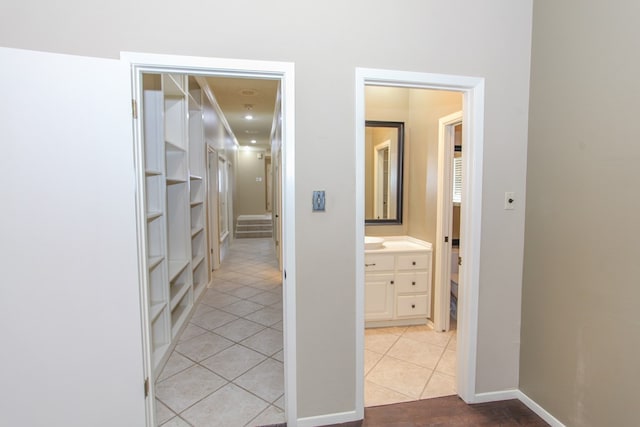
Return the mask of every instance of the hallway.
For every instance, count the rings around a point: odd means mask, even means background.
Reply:
[[[156,382],[156,423],[161,427],[258,426],[284,422],[284,388],[282,296],[282,281],[271,239],[267,238],[236,239],[220,268],[213,273],[213,281],[194,309],[194,313]]]

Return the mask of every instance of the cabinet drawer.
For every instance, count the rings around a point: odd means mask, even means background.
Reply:
[[[388,270],[394,270],[394,255],[369,254],[365,254],[365,272],[373,271]]]
[[[397,317],[428,316],[428,299],[426,294],[420,294],[422,295],[398,296],[397,299],[397,308],[396,313]]]
[[[429,269],[431,265],[431,255],[421,255],[415,254],[417,255],[399,255],[397,258],[397,268],[402,270],[423,269]]]
[[[415,273],[399,273],[396,280],[397,290],[398,293],[417,293],[415,292],[425,293],[429,292],[429,273],[423,272]]]

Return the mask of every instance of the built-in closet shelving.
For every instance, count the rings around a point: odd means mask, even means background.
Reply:
[[[204,181],[205,167],[205,147],[203,113],[203,91],[192,76],[188,81],[189,85],[189,148],[190,212],[192,271],[194,293],[197,299],[204,289],[208,278],[205,259],[206,255],[205,210],[205,185]]]
[[[206,286],[207,279],[205,226],[204,139],[202,108],[202,91],[194,79],[182,74],[145,74],[143,81],[143,141],[145,165],[145,192],[147,273],[151,341],[154,368],[156,375],[177,335],[181,330],[197,298]]]

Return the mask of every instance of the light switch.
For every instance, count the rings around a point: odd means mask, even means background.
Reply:
[[[514,210],[515,208],[515,193],[513,192],[505,192],[504,205],[504,209],[507,210]]]
[[[323,191],[313,191],[312,209],[314,212],[317,211],[325,211],[325,191],[321,190]]]

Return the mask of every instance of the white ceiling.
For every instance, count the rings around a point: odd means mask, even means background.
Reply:
[[[276,100],[279,87],[279,80],[218,77],[207,77],[206,79],[215,97],[240,145],[265,149],[269,149]],[[246,114],[251,114],[254,118],[250,120],[245,119]],[[257,144],[252,144],[250,140],[256,140]]]

